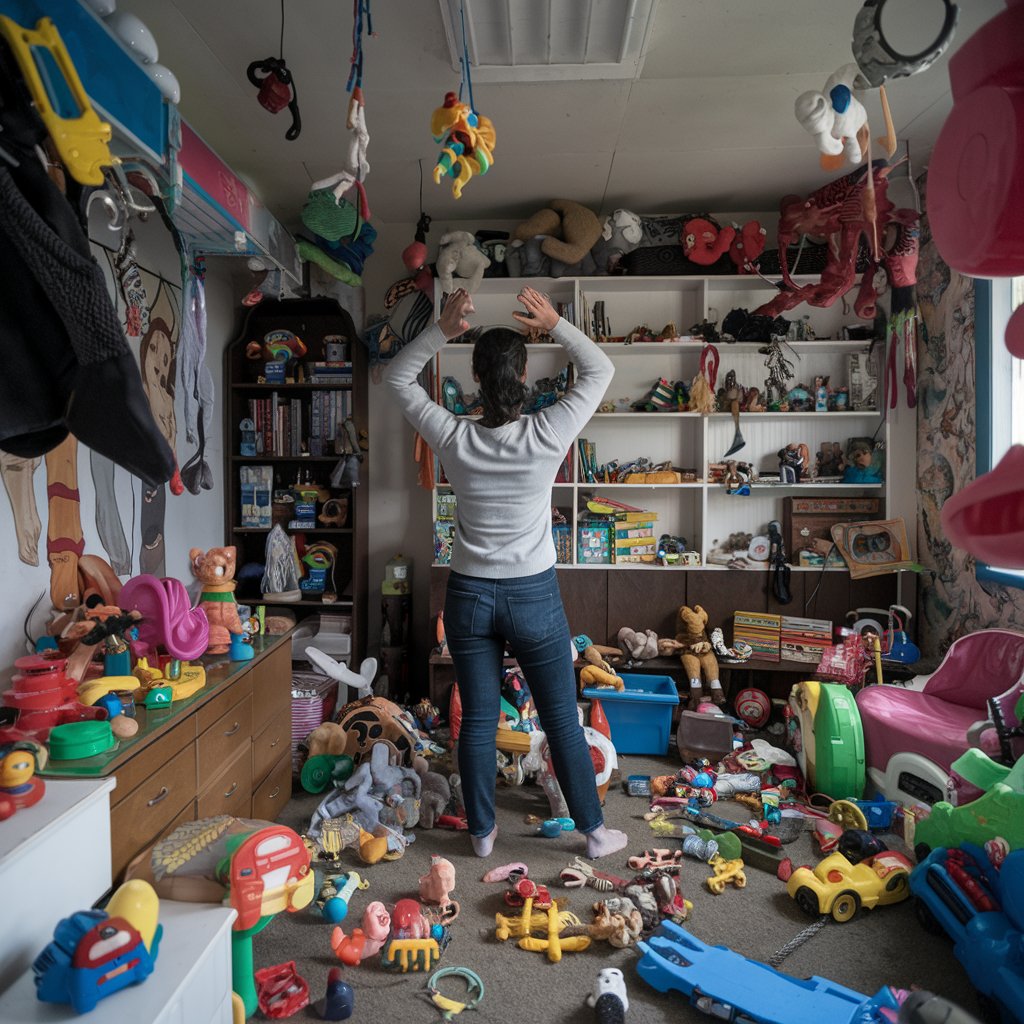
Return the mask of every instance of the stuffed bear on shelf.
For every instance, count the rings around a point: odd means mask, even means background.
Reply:
[[[662,640],[659,644],[659,652],[664,655],[678,653],[690,684],[689,708],[695,712],[708,695],[717,705],[725,704],[725,696],[719,677],[719,666],[707,631],[708,613],[700,606],[689,607],[684,605],[679,608],[676,637],[674,641]],[[706,683],[711,693],[706,694],[704,688]]]

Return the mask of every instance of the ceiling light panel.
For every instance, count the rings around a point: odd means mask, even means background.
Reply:
[[[474,82],[547,81],[590,79],[635,79],[640,75],[659,0],[438,0],[454,69],[458,70],[463,50],[462,10],[465,14],[465,36]]]

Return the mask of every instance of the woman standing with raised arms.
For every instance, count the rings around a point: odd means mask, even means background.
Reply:
[[[494,806],[496,767],[495,735],[499,716],[502,661],[506,645],[521,666],[549,744],[554,771],[578,830],[586,836],[588,857],[602,857],[626,846],[626,834],[605,827],[588,747],[578,719],[570,633],[558,586],[551,526],[552,484],[568,450],[598,406],[613,375],[612,363],[592,341],[558,315],[547,298],[528,286],[517,297],[526,310],[512,314],[522,325],[544,329],[564,348],[577,369],[574,387],[553,405],[531,415],[520,415],[526,391],[527,350],[521,332],[501,326],[485,330],[475,343],[472,360],[474,380],[479,383],[484,415],[477,421],[453,415],[432,401],[417,381],[418,374],[445,343],[470,329],[465,317],[474,311],[471,298],[462,288],[448,297],[439,319],[395,357],[386,380],[408,420],[438,456],[457,499],[456,528],[444,613],[445,631],[463,701],[458,758],[468,824],[475,853],[489,856],[497,834]]]

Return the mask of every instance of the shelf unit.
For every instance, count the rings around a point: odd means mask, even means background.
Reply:
[[[721,484],[709,482],[709,463],[724,461],[736,430],[730,412],[628,412],[630,403],[645,396],[658,379],[691,381],[699,371],[704,340],[686,337],[671,342],[607,342],[600,345],[615,365],[615,376],[604,399],[627,411],[597,412],[579,434],[596,444],[597,463],[626,463],[641,456],[696,473],[697,482],[661,485],[605,484],[584,481],[575,449],[569,481],[554,484],[552,500],[572,526],[573,566],[578,566],[578,530],[587,496],[603,494],[658,513],[655,533],[683,537],[706,565],[708,554],[733,532],[764,534],[770,520],[782,520],[782,499],[791,495],[881,497],[883,510],[888,508],[886,484],[857,485],[807,479],[794,485],[763,481],[752,486],[750,496],[728,494]],[[544,279],[485,279],[474,296],[475,323],[515,325],[516,293],[526,283],[571,309],[576,325],[583,327],[595,302],[603,302],[611,336],[626,336],[643,323],[656,333],[675,323],[677,337],[705,318],[719,322],[734,308],[753,310],[776,294],[773,284],[752,276],[711,277],[600,277]],[[740,429],[746,445],[729,458],[752,463],[759,474],[778,473],[777,452],[790,442],[807,444],[812,462],[821,445],[865,436],[884,444],[886,481],[889,477],[890,424],[879,409],[740,413]],[[849,384],[849,356],[869,351],[870,341],[842,339],[842,327],[864,325],[839,304],[829,308],[798,307],[789,314],[791,320],[807,318],[817,339],[792,343],[786,353],[795,373],[788,386],[805,385],[812,394],[815,376],[828,376],[833,387]],[[735,370],[739,385],[765,390],[766,366],[760,349],[765,342],[720,342],[716,388],[722,388],[728,370]],[[457,379],[467,394],[472,391],[470,344],[455,341],[443,347],[432,367],[435,398],[446,375]],[[561,346],[550,343],[528,345],[527,383],[558,374],[568,361]],[[449,488],[439,481],[434,488],[434,516],[437,520],[437,498]],[[644,569],[648,565],[616,564],[605,568]]]
[[[264,563],[268,527],[242,526],[240,472],[243,467],[265,465],[273,467],[274,489],[286,489],[308,475],[312,483],[328,487],[332,497],[348,498],[348,516],[343,526],[318,526],[307,530],[286,529],[299,542],[329,541],[338,548],[333,580],[338,599],[330,603],[313,593],[304,593],[301,600],[272,606],[301,610],[318,609],[326,613],[352,616],[352,658],[357,665],[366,650],[366,601],[368,566],[368,496],[369,453],[363,452],[359,487],[329,488],[330,473],[341,456],[334,453],[310,455],[311,411],[315,393],[350,393],[352,418],[358,431],[368,425],[366,356],[349,313],[331,298],[306,299],[265,300],[249,311],[240,336],[226,348],[224,362],[225,400],[225,543],[238,549],[238,571],[247,563]],[[295,333],[307,347],[306,362],[323,359],[323,338],[334,335],[346,338],[352,365],[352,384],[260,383],[256,377],[263,372],[263,362],[246,359],[246,345],[278,329]],[[302,454],[245,456],[238,454],[241,444],[240,421],[249,416],[250,401],[268,399],[275,395],[285,405],[297,398],[302,415],[298,438]],[[259,591],[240,586],[236,596],[241,603],[266,604]]]

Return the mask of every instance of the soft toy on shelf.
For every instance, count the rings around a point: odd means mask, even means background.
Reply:
[[[652,630],[636,631],[629,627],[622,627],[618,632],[617,637],[618,643],[629,662],[638,662],[651,659],[658,656],[658,637]]]
[[[231,546],[211,549],[204,553],[200,548],[191,548],[189,555],[193,574],[203,585],[198,604],[205,613],[210,625],[208,654],[218,654],[231,653],[232,660],[251,660],[255,653],[251,645],[241,642],[249,635],[240,620],[234,595],[235,584],[236,548]]]
[[[471,294],[479,288],[484,272],[490,265],[490,260],[477,245],[475,237],[468,231],[451,231],[441,237],[436,264],[438,278],[445,294],[451,294],[455,289],[454,277],[458,276],[466,290]]]
[[[566,199],[554,199],[548,205],[517,226],[512,233],[513,242],[527,243],[540,238],[539,251],[551,260],[550,271],[552,277],[563,276],[575,268],[582,274],[593,273],[593,261],[586,262],[591,250],[602,237],[603,225],[595,213],[578,202]]]
[[[681,241],[687,258],[693,262],[703,266],[709,266],[717,262],[719,258],[729,251],[737,232],[733,227],[720,227],[709,219],[697,217],[687,220],[684,225]]]
[[[745,223],[741,228],[737,226],[736,233],[729,248],[729,257],[736,266],[738,272],[742,274],[754,273],[757,267],[755,262],[765,249],[767,237],[766,229],[762,227],[757,219]]]
[[[691,608],[684,605],[679,608],[677,634],[675,639],[683,666],[690,683],[690,708],[695,711],[705,698],[704,683],[709,684],[711,700],[720,705],[725,703],[725,696],[720,682],[718,661],[714,653],[707,630],[708,614],[699,604]]]

